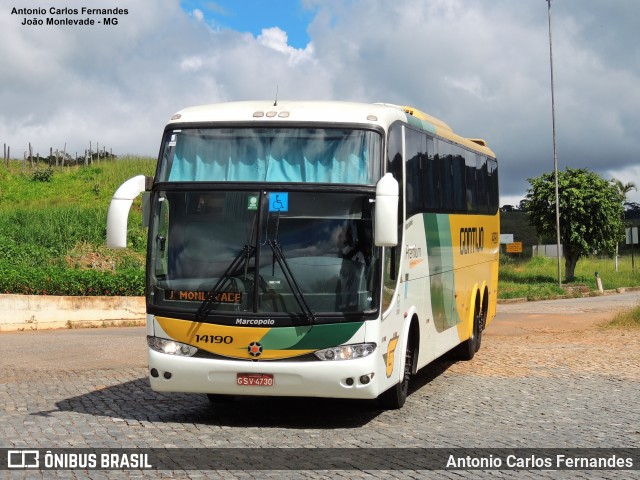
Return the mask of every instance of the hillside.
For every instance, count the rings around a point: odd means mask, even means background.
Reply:
[[[144,270],[146,235],[141,225],[140,201],[135,202],[130,215],[129,241],[131,248],[124,251],[109,250],[105,245],[107,209],[113,193],[124,180],[139,174],[152,175],[155,167],[155,159],[132,157],[103,161],[90,166],[77,166],[52,168],[42,164],[31,169],[16,161],[11,161],[8,167],[0,165],[0,293],[79,295],[141,295],[144,291]]]

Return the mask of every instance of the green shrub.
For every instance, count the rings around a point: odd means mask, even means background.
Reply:
[[[32,174],[32,179],[33,181],[42,182],[51,182],[54,173],[52,168],[48,168],[43,170],[41,169],[36,169]]]

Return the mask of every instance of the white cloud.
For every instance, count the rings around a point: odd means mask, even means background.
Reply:
[[[196,56],[191,56],[183,59],[180,63],[180,67],[183,71],[194,72],[199,70],[204,66],[204,61],[202,57]]]
[[[314,51],[312,42],[308,44],[305,49],[297,49],[289,45],[287,33],[278,27],[270,27],[262,30],[261,34],[257,37],[257,41],[261,44],[275,51],[285,54],[289,59],[289,64],[295,65],[303,61],[312,59]]]
[[[196,20],[201,21],[204,19],[204,15],[202,11],[198,9],[194,9],[191,13]]]
[[[453,88],[457,88],[463,93],[474,97],[480,101],[489,101],[495,98],[491,95],[489,86],[477,75],[471,75],[455,78],[447,76],[444,77],[445,82],[450,84]]]
[[[214,29],[205,22],[201,10],[183,11],[178,0],[122,0],[118,6],[129,10],[113,27],[27,27],[20,25],[6,0],[0,0],[0,28],[6,41],[0,43],[3,73],[0,77],[0,143],[10,144],[13,152],[21,152],[30,141],[43,153],[67,143],[69,150],[83,150],[90,139],[112,147],[117,151],[155,155],[163,123],[175,111],[187,105],[231,100],[273,98],[277,88],[281,99],[338,99],[411,104],[443,119],[462,135],[485,138],[501,160],[501,189],[505,199],[522,196],[528,185],[526,179],[552,170],[551,115],[546,1],[534,0],[400,0],[393,2],[382,0],[305,0],[317,14],[308,29],[312,41],[303,50],[290,46],[285,25],[264,29],[257,37],[227,29]],[[638,13],[634,1],[621,0],[603,5],[594,0],[567,0],[553,3],[554,49],[559,166],[585,167],[640,183],[637,153],[640,149],[640,58],[634,45],[640,44],[640,32],[631,18]],[[37,0],[25,0],[20,7],[41,6]],[[64,6],[87,6],[80,0],[69,0]]]

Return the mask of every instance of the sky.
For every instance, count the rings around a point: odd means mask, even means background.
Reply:
[[[97,144],[116,153],[157,156],[162,129],[172,113],[191,105],[241,100],[272,99],[308,99],[395,103],[413,106],[445,121],[461,136],[485,139],[499,159],[501,204],[517,205],[530,185],[527,180],[553,170],[553,155],[548,8],[547,0],[105,0],[98,3],[90,0],[0,0],[0,66],[0,143],[10,146],[12,158],[21,158],[31,142],[33,151],[48,156],[49,147],[74,154]],[[636,0],[553,0],[551,4],[558,169],[587,168],[603,176],[640,185],[640,18],[640,3]],[[94,20],[94,25],[46,25],[47,20]],[[121,11],[87,14],[82,9],[99,7]],[[640,192],[630,192],[628,200],[640,203]],[[21,13],[19,9],[44,9]]]

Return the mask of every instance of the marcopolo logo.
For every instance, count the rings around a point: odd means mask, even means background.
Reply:
[[[235,324],[238,325],[264,326],[272,325],[276,324],[274,319],[252,319],[240,318],[236,318]]]

